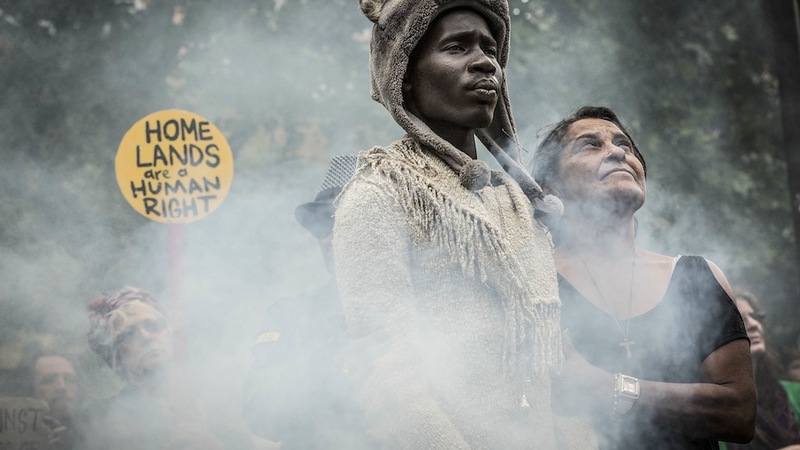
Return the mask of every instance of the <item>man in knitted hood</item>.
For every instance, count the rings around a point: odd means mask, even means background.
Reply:
[[[559,215],[559,200],[543,196],[540,187],[520,168],[504,70],[509,48],[509,18],[506,0],[390,0],[361,2],[362,10],[374,24],[371,46],[372,94],[407,133],[401,140],[360,153],[360,168],[337,199],[334,239],[335,264],[347,325],[352,330],[381,330],[374,346],[360,345],[347,361],[359,361],[353,373],[364,374],[358,396],[369,419],[370,435],[380,448],[554,448],[568,444],[554,431],[555,421],[550,409],[550,373],[560,367],[562,357],[559,327],[560,306],[550,238],[544,225],[534,218],[534,208],[552,216]],[[486,146],[505,171],[493,171],[477,158],[476,137]],[[583,433],[572,448],[592,448],[592,436]],[[363,343],[370,343],[371,332],[364,332]]]
[[[502,166],[519,184],[525,193],[542,213],[559,216],[562,204],[554,197],[544,195],[538,185],[521,166],[519,153],[516,147],[516,130],[511,111],[507,85],[503,72],[508,62],[510,35],[510,23],[507,0],[438,0],[422,1],[400,0],[360,0],[362,11],[375,25],[372,33],[370,62],[372,98],[384,105],[398,124],[411,136],[436,152],[438,156],[458,173],[464,186],[477,191],[488,184],[490,173],[488,165],[471,155],[465,154],[432,130],[429,124],[409,109],[404,89],[410,57],[433,20],[448,10],[460,8],[469,8],[480,14],[486,21],[496,41],[495,61],[500,66],[496,89],[497,101],[490,125],[475,130],[475,134]]]

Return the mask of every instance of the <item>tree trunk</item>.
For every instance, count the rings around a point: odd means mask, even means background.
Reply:
[[[775,42],[775,60],[780,89],[780,103],[784,141],[784,149],[787,165],[788,185],[791,198],[792,217],[794,228],[796,257],[800,262],[800,5],[797,0],[766,0],[767,10],[773,23]],[[800,300],[795,296],[796,303]]]

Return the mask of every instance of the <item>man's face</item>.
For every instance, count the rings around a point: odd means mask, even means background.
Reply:
[[[139,300],[123,305],[126,310],[126,319],[122,324],[116,339],[118,364],[121,364],[128,381],[135,382],[166,367],[170,363],[172,356],[172,343],[170,329],[165,319],[157,310]]]
[[[487,127],[492,121],[500,93],[500,86],[502,82],[502,70],[497,60],[498,45],[493,37],[485,20],[474,11],[460,9],[445,13],[436,19],[415,50],[415,60],[409,62],[409,71],[403,83],[409,110],[420,118],[437,134],[445,136],[453,129],[473,129]]]
[[[643,204],[646,190],[644,170],[640,160],[634,156],[632,144],[628,138],[614,123],[600,119],[581,119],[570,125],[565,141],[566,143],[558,158],[558,175],[552,185],[555,193],[567,203],[572,201],[607,206],[608,202],[621,203],[637,209]]]
[[[43,356],[37,360],[34,366],[33,388],[35,397],[47,402],[52,416],[64,423],[70,422],[78,407],[78,396],[77,375],[71,363],[67,360],[58,356]]]

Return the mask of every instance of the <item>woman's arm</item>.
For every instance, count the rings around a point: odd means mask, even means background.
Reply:
[[[703,383],[669,383],[640,380],[640,396],[626,415],[646,414],[655,418],[656,422],[679,433],[701,439],[724,440],[730,442],[747,442],[753,438],[756,413],[756,397],[751,364],[748,340],[738,339],[720,347],[705,359],[701,367]],[[612,413],[615,378],[613,374],[592,365],[573,348],[566,332],[564,336],[565,362],[561,378],[555,384],[555,395],[563,401],[586,402],[586,392],[591,396],[585,405],[596,413]],[[570,400],[570,392],[582,394]]]
[[[748,341],[744,339],[735,339],[715,349],[705,358],[700,367],[701,383],[670,383],[639,380],[640,395],[627,415],[643,414],[654,419],[658,423],[681,434],[701,439],[725,440],[731,442],[746,442],[752,439],[755,427],[756,407],[756,393]],[[567,396],[574,395],[575,404],[582,405],[596,414],[610,413],[613,407],[615,378],[613,374],[592,365],[574,349],[567,334],[564,339],[565,363],[562,378],[555,383],[557,395]],[[712,273],[724,291],[730,296],[731,289],[721,270],[714,263],[708,262]]]
[[[724,440],[730,442],[747,442],[751,440],[754,432],[756,413],[756,392],[754,383],[748,341],[744,339],[737,339],[715,350],[702,362],[701,369],[703,382],[689,384],[655,382],[640,380],[641,395],[629,414],[648,413],[667,422],[677,431],[699,438]]]

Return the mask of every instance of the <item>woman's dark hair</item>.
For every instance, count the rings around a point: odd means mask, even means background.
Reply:
[[[793,361],[800,358],[800,336],[796,339],[792,339],[790,343],[786,343],[779,348],[779,361],[781,368],[781,373],[785,379],[790,379],[788,372],[789,368]]]
[[[786,395],[778,380],[779,364],[768,344],[765,351],[754,368],[754,375],[758,400],[759,414],[762,410],[772,411],[776,406],[786,402]],[[780,430],[776,429],[766,430],[757,423],[753,443],[761,443],[762,448],[776,448],[783,447],[787,441],[785,439],[790,434],[790,430]],[[768,334],[766,328],[767,316],[760,301],[754,294],[745,291],[735,292],[734,299],[747,302],[753,310],[754,318],[764,326],[764,334]],[[770,342],[762,336],[765,342]],[[785,432],[787,436],[781,435]]]
[[[634,142],[630,134],[621,122],[614,111],[606,107],[598,106],[583,106],[570,116],[555,124],[540,145],[534,155],[531,165],[531,171],[535,180],[546,189],[558,172],[557,168],[558,156],[566,144],[567,133],[570,126],[577,121],[585,119],[600,119],[608,121],[616,125],[630,140],[634,154],[641,163],[646,177],[647,170],[644,159]]]

